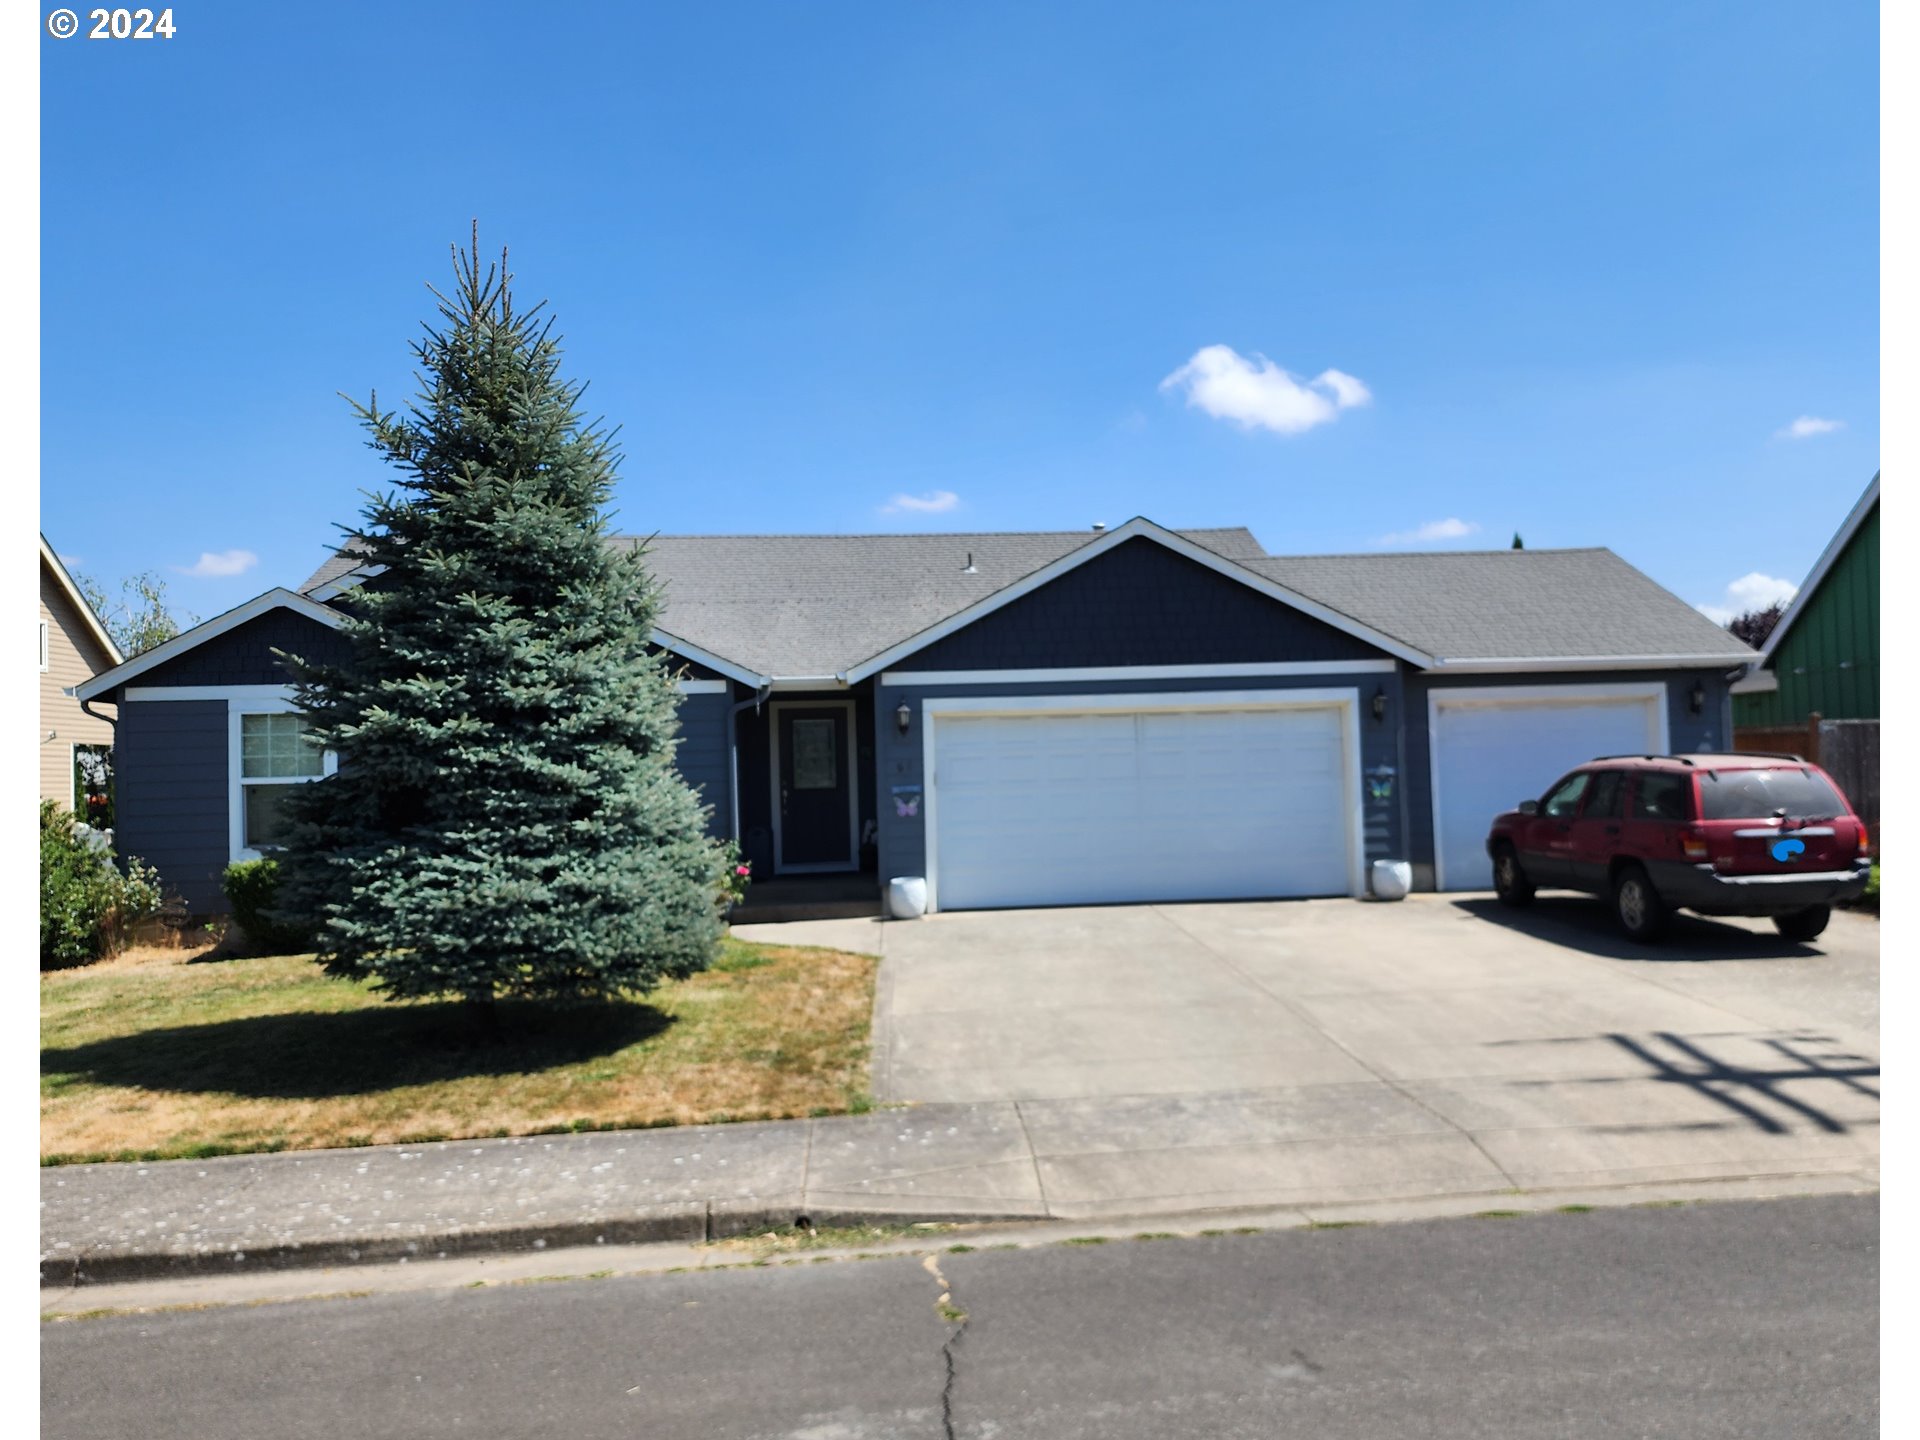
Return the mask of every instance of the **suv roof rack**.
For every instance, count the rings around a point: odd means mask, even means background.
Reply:
[[[1685,756],[1665,754],[1631,753],[1600,756],[1587,763],[1597,763],[1601,761],[1621,759],[1670,760],[1691,767],[1693,766],[1693,760]]]
[[[1800,763],[1807,763],[1804,757],[1796,753],[1782,752],[1741,750],[1723,752],[1733,755],[1761,758],[1768,758],[1788,760]]]

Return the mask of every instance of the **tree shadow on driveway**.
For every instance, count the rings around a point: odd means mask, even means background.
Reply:
[[[41,1052],[41,1075],[157,1091],[231,1094],[259,1098],[306,1100],[362,1095],[403,1087],[482,1077],[533,1074],[610,1055],[667,1031],[674,1018],[645,1004],[503,1002],[498,1006],[498,1038],[481,1037],[456,1003],[416,1004],[337,1012],[297,1012],[147,1030]]]
[[[1542,895],[1528,909],[1516,910],[1490,897],[1463,898],[1450,902],[1465,916],[1547,942],[1605,958],[1649,962],[1696,962],[1700,961],[1811,958],[1822,954],[1818,940],[1810,944],[1788,940],[1774,933],[1756,933],[1736,925],[1686,912],[1673,913],[1662,936],[1652,943],[1635,942],[1619,931],[1610,905],[1591,897],[1571,895]]]

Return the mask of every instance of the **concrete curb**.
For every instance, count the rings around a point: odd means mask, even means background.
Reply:
[[[694,1244],[810,1225],[815,1228],[1047,1220],[1047,1215],[1024,1211],[944,1213],[890,1210],[810,1209],[796,1199],[787,1203],[721,1201],[670,1203],[628,1216],[601,1220],[470,1228],[435,1236],[374,1236],[342,1237],[241,1250],[131,1250],[41,1257],[41,1288],[66,1288],[137,1281],[443,1259],[482,1254],[609,1245],[668,1243]]]

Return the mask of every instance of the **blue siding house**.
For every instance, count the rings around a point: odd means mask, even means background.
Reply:
[[[677,763],[708,803],[712,833],[736,838],[760,877],[827,875],[925,879],[929,909],[1366,894],[1375,860],[1410,861],[1417,888],[1478,889],[1491,884],[1483,844],[1490,819],[1596,753],[1706,751],[1731,745],[1729,687],[1758,657],[1688,605],[1604,549],[1308,556],[1271,556],[1246,529],[1172,530],[1138,518],[1111,530],[1004,534],[658,537],[645,543],[665,601],[653,642],[670,657],[682,696]],[[88,682],[79,694],[119,705],[120,845],[150,861],[197,912],[221,910],[220,871],[271,844],[276,788],[323,778],[329,762],[303,747],[278,651],[323,659],[336,640],[340,599],[368,577],[341,553],[299,587],[272,591]]]

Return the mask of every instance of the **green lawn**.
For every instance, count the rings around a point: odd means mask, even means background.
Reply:
[[[756,946],[728,940],[713,971],[663,987],[643,1002],[584,1005],[502,1004],[502,1039],[482,1040],[454,1003],[389,1003],[356,982],[328,979],[307,956],[188,963],[177,959],[115,963],[42,975],[42,1163],[173,1157],[836,1113],[866,1108],[874,957],[823,950]]]

